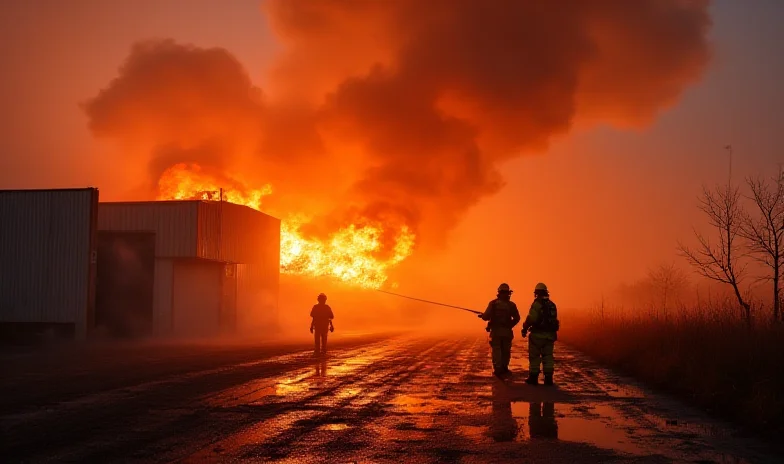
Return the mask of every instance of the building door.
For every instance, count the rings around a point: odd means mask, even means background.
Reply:
[[[220,330],[220,314],[222,295],[221,283],[224,270],[223,263],[204,260],[175,260],[173,272],[173,330],[175,334],[184,336],[195,337],[209,336],[217,334]]]
[[[153,309],[153,292],[155,257],[155,234],[151,232],[129,232],[99,231],[97,235],[97,262],[95,327],[99,333],[105,330],[110,336],[125,337],[144,336],[152,333]]]

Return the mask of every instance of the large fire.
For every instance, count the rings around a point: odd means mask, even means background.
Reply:
[[[293,215],[282,219],[281,232],[281,272],[316,277],[332,277],[348,283],[369,288],[379,288],[388,281],[388,269],[398,264],[412,253],[415,236],[405,225],[396,233],[394,249],[383,259],[378,256],[382,246],[381,237],[385,230],[383,224],[363,225],[351,224],[335,232],[323,240],[303,236],[300,228],[310,220],[305,215]],[[244,205],[260,211],[264,197],[273,193],[270,184],[258,189],[250,188],[228,177],[215,175],[204,171],[199,165],[177,164],[166,170],[159,180],[158,200],[181,200],[190,199],[219,200],[221,188],[224,201]]]

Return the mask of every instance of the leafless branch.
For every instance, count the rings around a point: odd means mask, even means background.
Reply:
[[[762,277],[768,281],[772,282],[773,292],[772,298],[773,316],[775,322],[781,319],[781,282],[784,269],[784,170],[780,169],[778,175],[771,179],[771,184],[764,178],[748,178],[746,181],[751,193],[748,198],[756,205],[755,214],[744,213],[740,233],[747,242],[750,253],[754,260],[770,270],[769,275]]]
[[[717,232],[717,244],[712,243],[709,238],[695,230],[695,236],[698,242],[694,249],[679,243],[679,248],[681,253],[700,275],[709,279],[731,286],[738,302],[743,309],[746,322],[751,323],[750,305],[744,298],[740,290],[740,285],[744,278],[746,269],[741,260],[743,253],[740,243],[744,213],[741,206],[739,188],[728,184],[711,190],[703,186],[703,192],[699,200],[699,209],[706,215],[708,222]]]

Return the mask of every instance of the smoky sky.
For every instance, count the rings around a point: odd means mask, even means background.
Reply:
[[[267,0],[261,8],[283,50],[268,74],[269,90],[257,89],[241,63],[226,49],[196,47],[171,40],[143,40],[133,46],[117,77],[83,106],[93,134],[144,149],[140,162],[149,163],[152,182],[167,166],[179,162],[196,162],[218,168],[246,165],[272,184],[277,196],[302,192],[330,199],[333,209],[312,227],[314,233],[328,233],[348,221],[377,221],[391,225],[407,224],[425,240],[437,242],[472,205],[504,186],[499,164],[516,156],[545,151],[551,138],[565,134],[578,122],[644,126],[677,101],[686,88],[700,79],[710,58],[709,1],[669,0],[529,0],[402,0],[388,1],[336,0]]]

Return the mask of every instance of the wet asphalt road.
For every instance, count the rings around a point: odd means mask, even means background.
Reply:
[[[256,346],[178,346],[70,351],[42,356],[38,354],[2,355],[4,376],[0,382],[1,462],[217,462],[367,463],[492,462],[784,462],[783,458],[751,438],[746,438],[673,400],[649,392],[597,365],[562,344],[557,345],[557,388],[524,385],[525,340],[515,339],[512,368],[519,373],[503,381],[490,377],[489,347],[485,337],[441,338],[381,335],[333,337],[329,357],[315,360],[305,343]]]

